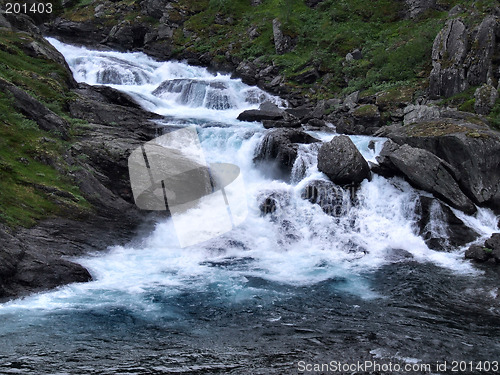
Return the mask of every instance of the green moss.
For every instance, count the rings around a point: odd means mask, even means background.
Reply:
[[[475,99],[469,99],[458,106],[458,109],[461,111],[474,113],[475,111],[474,107],[475,103]]]
[[[377,105],[383,105],[381,106],[389,105],[395,103],[404,103],[411,102],[413,98],[413,95],[416,90],[415,86],[403,87],[394,87],[387,90],[381,92],[377,94],[377,100],[376,98]]]
[[[451,121],[444,119],[438,120],[419,123],[415,125],[410,125],[407,132],[409,136],[426,137],[431,137],[447,135],[448,134],[463,133],[469,130],[467,127],[459,125]]]
[[[372,104],[365,104],[367,105],[362,105],[355,109],[353,113],[354,116],[359,117],[375,117],[380,115],[377,106]]]

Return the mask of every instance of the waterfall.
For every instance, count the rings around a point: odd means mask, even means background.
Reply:
[[[210,73],[206,69],[177,62],[157,62],[143,54],[94,51],[48,39],[65,57],[77,81],[110,86],[132,96],[146,109],[167,117],[161,123],[182,127],[195,125],[206,163],[230,163],[239,166],[244,182],[249,214],[244,222],[225,234],[186,248],[180,247],[172,219],[160,220],[151,234],[126,246],[115,246],[75,259],[91,272],[94,282],[75,284],[0,305],[0,314],[4,323],[0,330],[0,338],[12,335],[22,343],[33,335],[35,344],[26,345],[31,352],[34,345],[41,354],[28,374],[51,365],[41,344],[46,342],[63,352],[80,339],[93,355],[82,360],[81,372],[92,373],[97,357],[110,368],[136,374],[155,363],[159,372],[183,367],[183,373],[198,372],[199,361],[217,358],[209,369],[219,368],[219,359],[226,355],[237,363],[248,353],[253,359],[261,349],[248,349],[245,345],[260,345],[267,332],[280,332],[280,337],[265,345],[280,346],[285,358],[297,358],[293,348],[304,342],[300,353],[310,353],[337,347],[357,359],[370,352],[416,357],[415,343],[426,336],[447,342],[446,353],[461,358],[463,346],[456,347],[456,341],[473,342],[481,353],[495,351],[496,331],[491,339],[470,337],[467,329],[459,340],[459,327],[469,327],[472,322],[443,325],[445,334],[436,331],[436,323],[442,320],[443,299],[465,305],[463,293],[465,280],[472,282],[482,274],[463,258],[463,249],[447,252],[432,251],[418,234],[416,208],[420,193],[399,177],[388,179],[375,175],[355,189],[347,189],[334,185],[317,167],[318,144],[299,145],[290,181],[270,178],[252,161],[256,150],[261,146],[266,132],[261,124],[241,122],[235,119],[241,111],[257,107],[266,100],[286,107],[284,101],[227,75]],[[456,216],[485,238],[496,230],[497,218],[490,210],[480,209],[473,217],[454,210]],[[350,136],[366,160],[374,162],[386,139],[364,136]],[[437,236],[443,234],[442,215],[434,205],[427,231]],[[326,142],[336,135],[330,132],[308,132]],[[227,348],[219,349],[215,337],[238,349],[228,354]],[[191,217],[188,224],[198,228],[206,224],[201,217]],[[492,290],[476,289],[470,295],[496,296]],[[187,357],[206,342],[215,347],[203,347],[203,354]],[[136,358],[124,358],[123,347],[138,353]],[[58,372],[65,373],[65,359],[60,359]],[[183,348],[176,352],[164,352],[171,347]],[[407,309],[418,305],[418,314]],[[351,342],[344,338],[353,331]],[[411,336],[419,335],[419,340],[408,340]],[[54,327],[58,333],[47,337]],[[214,210],[208,203],[203,209]],[[24,321],[33,322],[25,329]],[[148,348],[154,344],[155,354]]]

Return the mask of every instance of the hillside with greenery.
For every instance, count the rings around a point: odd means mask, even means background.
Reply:
[[[105,29],[118,25],[143,26],[147,29],[160,29],[168,36],[158,38],[153,50],[166,57],[182,59],[191,56],[202,56],[202,63],[230,69],[242,61],[253,61],[257,59],[258,63],[275,66],[290,90],[299,92],[305,97],[314,100],[343,96],[358,90],[365,96],[392,88],[405,87],[419,95],[425,94],[432,65],[431,55],[434,39],[449,17],[449,10],[454,9],[453,17],[460,17],[471,28],[477,26],[486,15],[495,13],[498,2],[494,0],[440,0],[428,9],[423,9],[416,14],[409,14],[406,2],[399,0],[364,1],[360,0],[338,1],[269,0],[261,1],[239,0],[181,0],[169,1],[166,12],[157,12],[155,6],[151,9],[148,1],[139,2],[131,1],[106,2],[84,0],[66,8],[61,17],[78,22],[89,22]],[[273,19],[280,20],[283,35],[291,41],[292,47],[288,52],[278,54],[274,45]],[[445,103],[459,105],[473,98],[466,94]],[[360,57],[346,61],[346,55],[356,50],[360,51]],[[132,49],[143,49],[148,53],[148,44],[137,43]],[[499,114],[498,105],[494,116]],[[135,29],[136,36],[141,30]]]

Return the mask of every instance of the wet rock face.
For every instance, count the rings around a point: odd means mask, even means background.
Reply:
[[[450,251],[473,241],[480,235],[465,225],[463,221],[458,218],[449,207],[441,203],[437,199],[421,196],[419,199],[416,210],[419,217],[417,224],[419,229],[419,235],[423,237],[428,247],[434,250],[446,251]]]
[[[487,126],[460,120],[451,119],[447,118],[410,124],[403,127],[399,126],[389,127],[376,135],[388,137],[400,145],[406,144],[412,147],[426,150],[452,166],[454,170],[458,172],[454,177],[464,194],[477,205],[489,207],[496,212],[500,212],[500,136],[498,132],[490,130]],[[386,170],[391,170],[391,165],[384,164]],[[455,113],[457,117],[461,113]]]
[[[294,129],[289,129],[279,128],[270,130],[263,139],[254,157],[254,162],[260,163],[264,162],[274,164],[278,169],[278,171],[282,173],[283,177],[289,176],[292,170],[293,166],[298,154],[298,145],[319,142],[319,140],[302,131]]]
[[[333,137],[332,141],[323,144],[318,153],[318,169],[327,175],[332,182],[339,185],[345,185],[353,183],[358,184],[370,175],[370,170],[368,164],[349,137],[345,136]]]
[[[474,204],[465,195],[461,190],[456,180],[457,171],[449,164],[428,151],[422,149],[414,148],[408,145],[404,145],[389,155],[389,159],[393,164],[406,178],[411,183],[418,188],[430,192],[452,206],[465,212],[471,214],[476,211]]]
[[[345,214],[347,209],[344,200],[344,190],[339,186],[329,181],[315,180],[307,184],[302,191],[301,196],[303,198],[314,204],[319,205],[325,214],[332,216],[341,216]]]

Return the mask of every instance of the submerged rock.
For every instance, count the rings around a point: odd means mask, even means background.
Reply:
[[[365,179],[369,177],[370,171],[368,164],[349,137],[345,136],[338,136],[333,138],[330,142],[323,143],[318,153],[318,169],[329,177],[332,182],[341,185],[345,185],[353,183],[358,184]]]
[[[344,190],[339,186],[329,181],[319,180],[314,180],[307,184],[302,191],[301,196],[304,199],[308,200],[312,203],[319,205],[325,213],[331,216],[343,216],[346,212],[346,205],[344,201]]]

